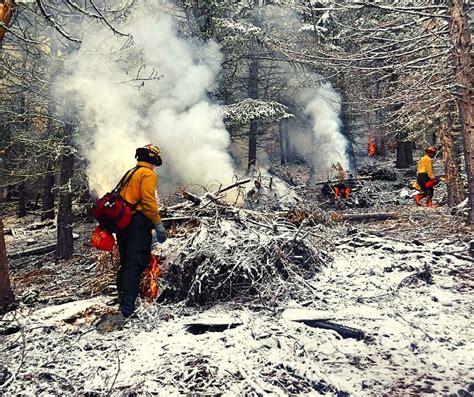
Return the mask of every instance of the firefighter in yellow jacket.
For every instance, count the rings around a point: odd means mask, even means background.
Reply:
[[[434,187],[433,187],[436,182],[436,178],[433,171],[432,159],[436,154],[437,150],[433,145],[425,149],[425,155],[419,160],[417,170],[417,183],[421,189],[421,193],[418,193],[415,197],[416,204],[420,206],[422,205],[421,200],[426,197],[426,207],[436,207],[432,200],[434,193]]]
[[[157,201],[155,193],[158,179],[154,169],[162,164],[161,152],[157,146],[150,144],[136,150],[135,158],[138,161],[135,168],[129,171],[128,175],[133,172],[130,179],[120,192],[123,199],[134,208],[130,224],[117,232],[117,239],[120,255],[120,268],[117,275],[117,287],[120,311],[103,319],[97,326],[101,331],[110,331],[121,327],[127,318],[135,312],[135,302],[139,292],[139,285],[141,273],[145,270],[150,261],[152,238],[152,230],[155,229],[157,242],[163,243],[166,239],[166,232],[161,222]]]

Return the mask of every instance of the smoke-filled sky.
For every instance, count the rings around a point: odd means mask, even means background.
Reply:
[[[120,27],[121,31],[130,32],[133,36],[133,49],[119,52],[114,51],[125,42],[124,38],[113,38],[110,31],[98,29],[96,24],[91,32],[86,32],[81,48],[69,63],[70,73],[60,86],[67,88],[67,95],[75,95],[84,105],[82,116],[92,130],[87,132],[88,138],[78,142],[89,164],[87,170],[91,190],[101,194],[111,189],[123,173],[134,164],[134,152],[137,147],[150,143],[156,144],[162,149],[163,165],[157,170],[162,182],[170,185],[176,183],[197,183],[206,185],[210,180],[217,180],[223,184],[231,182],[233,174],[232,162],[227,150],[230,140],[222,120],[221,108],[207,99],[207,91],[211,89],[220,68],[222,56],[216,44],[184,39],[179,37],[170,17],[157,12],[152,16],[149,9],[139,15],[127,26]],[[141,65],[147,65],[140,75],[145,76],[154,71],[162,78],[155,81],[145,81],[144,86],[139,88],[141,82],[126,82],[136,77],[137,71]]]

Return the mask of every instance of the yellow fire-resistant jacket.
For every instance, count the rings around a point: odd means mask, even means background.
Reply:
[[[433,172],[432,162],[432,158],[427,155],[424,155],[419,161],[418,163],[417,174],[425,173],[427,174],[429,178],[433,179],[435,176]]]
[[[152,165],[146,162],[138,162],[136,166],[142,166],[133,175],[130,180],[120,193],[120,194],[129,204],[134,204],[140,201],[136,207],[136,211],[140,211],[155,224],[159,223],[161,220],[155,193],[156,187],[157,187],[158,177],[153,170]]]

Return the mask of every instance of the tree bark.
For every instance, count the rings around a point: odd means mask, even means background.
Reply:
[[[396,168],[402,169],[409,168],[413,166],[413,142],[407,141],[397,141],[397,149]]]
[[[460,0],[450,0],[449,5],[449,21],[450,33],[452,44],[452,53],[454,64],[456,68],[456,80],[458,88],[457,104],[460,117],[463,140],[464,153],[468,187],[468,211],[467,224],[474,228],[474,211],[473,207],[474,201],[474,141],[473,134],[474,130],[473,99],[473,79],[471,51],[471,38],[468,20],[469,11],[467,2]]]
[[[54,193],[53,195],[54,179],[53,167],[50,161],[49,163],[48,161],[47,172],[44,178],[43,187],[43,198],[42,203],[43,201],[42,209],[41,220],[54,219],[55,214],[54,207]]]
[[[70,150],[66,148],[67,152],[62,155],[61,170],[58,217],[57,234],[56,259],[67,259],[71,257],[73,253],[72,219],[72,182],[74,162],[74,153]],[[65,132],[67,136],[71,136],[72,132],[72,124],[67,123]]]
[[[448,207],[452,207],[462,202],[465,198],[465,194],[463,184],[461,179],[459,165],[457,161],[457,155],[452,128],[451,118],[447,114],[445,105],[443,105],[441,109],[440,131],[439,133],[442,150],[442,156],[445,172],[447,179]]]
[[[0,217],[0,315],[4,314],[11,309],[14,305],[15,299],[13,291],[10,283],[8,266],[7,262],[6,249],[3,230],[3,222]]]

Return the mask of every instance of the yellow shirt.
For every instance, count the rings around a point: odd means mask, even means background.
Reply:
[[[432,162],[432,158],[427,155],[424,155],[419,161],[418,163],[417,174],[425,173],[429,176],[432,180],[435,176],[433,172]]]
[[[120,193],[121,196],[129,203],[133,205],[134,204],[141,200],[139,204],[136,207],[136,211],[142,212],[147,218],[151,220],[154,225],[161,221],[155,192],[157,187],[158,177],[153,170],[153,166],[146,162],[138,162],[136,166],[142,166],[133,175],[130,180]]]

